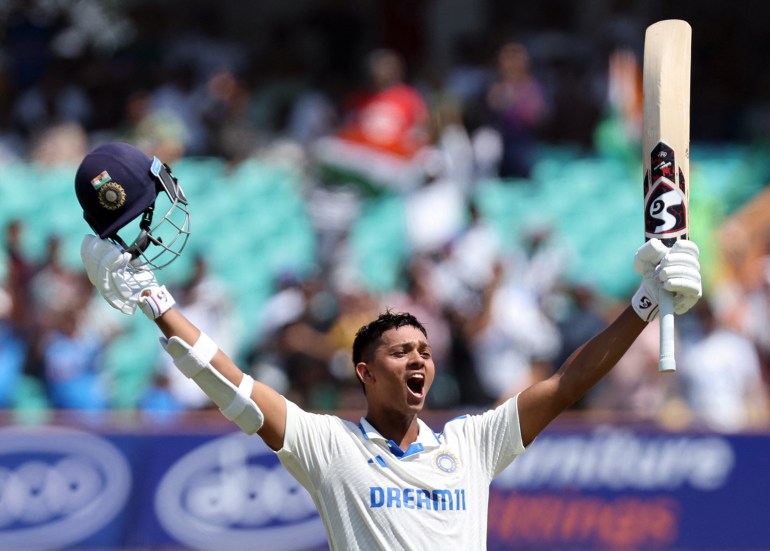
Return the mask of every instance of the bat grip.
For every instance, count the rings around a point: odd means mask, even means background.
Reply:
[[[674,337],[675,339],[673,298],[671,293],[667,291],[661,290],[659,294],[659,311],[660,339],[659,372],[672,372],[676,371],[676,361],[674,352],[675,348]]]

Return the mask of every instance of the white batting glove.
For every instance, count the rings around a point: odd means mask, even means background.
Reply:
[[[674,312],[681,315],[694,306],[702,295],[702,286],[699,260],[698,262],[699,250],[694,242],[687,240],[677,240],[669,250],[659,239],[650,239],[637,250],[634,260],[634,271],[643,277],[642,283],[632,298],[632,306],[638,315],[646,322],[652,321],[658,314],[659,293],[661,289],[673,293]]]
[[[174,298],[165,286],[154,286],[144,289],[141,293],[139,299],[138,304],[143,313],[151,320],[155,320],[176,304]]]
[[[144,269],[137,270],[130,265],[131,255],[112,242],[93,235],[85,235],[81,245],[81,257],[89,279],[106,301],[114,308],[128,315],[133,315],[138,305],[149,319],[153,320],[160,316],[176,303],[164,286],[159,286],[152,271]]]

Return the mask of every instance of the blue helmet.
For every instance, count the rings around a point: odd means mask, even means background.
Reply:
[[[156,270],[168,265],[180,255],[188,240],[190,233],[190,219],[188,202],[180,185],[167,166],[156,157],[151,159],[137,148],[125,143],[110,143],[97,147],[82,160],[75,177],[75,191],[86,221],[93,230],[102,238],[110,239],[132,255],[134,267],[147,266]],[[160,214],[160,209],[166,209],[162,217],[156,216],[156,209]],[[135,235],[130,238],[126,235],[136,231]],[[138,220],[138,226],[131,223]]]

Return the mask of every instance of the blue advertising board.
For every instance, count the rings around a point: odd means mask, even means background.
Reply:
[[[690,434],[643,432],[620,426],[586,426],[579,430],[547,432],[495,480],[491,497],[489,535],[490,549],[732,549],[770,549],[770,472],[765,467],[770,449],[770,437],[763,435]]]
[[[0,549],[24,550],[177,548],[224,551],[237,550],[307,551],[327,548],[324,529],[308,493],[292,479],[261,440],[219,426],[193,432],[173,425],[144,431],[91,430],[61,426],[29,428],[10,427],[0,430]],[[495,480],[491,489],[488,545],[491,550],[548,549],[646,550],[651,549],[770,549],[770,468],[770,434],[669,433],[625,425],[555,424]]]

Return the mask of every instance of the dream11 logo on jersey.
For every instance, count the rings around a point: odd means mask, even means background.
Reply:
[[[257,541],[261,547],[275,551],[294,551],[317,547],[326,544],[326,535],[322,522],[308,493],[281,465],[274,454],[260,439],[240,433],[235,433],[215,439],[197,448],[172,465],[159,484],[155,498],[155,513],[161,525],[169,535],[184,544],[197,549],[217,551],[239,551],[253,547]]]
[[[20,549],[41,551],[66,548],[91,536],[103,528],[121,512],[129,496],[131,485],[131,471],[125,457],[107,440],[82,431],[55,427],[21,428],[15,427],[0,431],[0,549]]]

